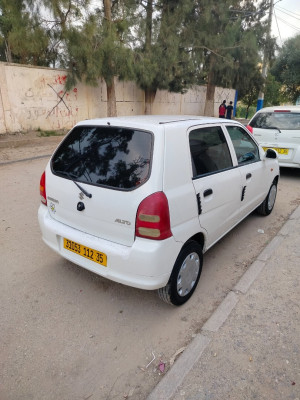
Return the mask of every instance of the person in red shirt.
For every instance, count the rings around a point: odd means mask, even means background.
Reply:
[[[226,101],[225,99],[219,107],[219,118],[225,118],[226,110]]]

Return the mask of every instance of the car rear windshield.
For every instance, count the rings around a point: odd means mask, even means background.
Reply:
[[[77,126],[69,134],[59,147],[53,156],[51,162],[52,172],[56,175],[79,182],[101,186],[107,186],[122,190],[131,190],[143,184],[149,178],[152,152],[152,134],[148,132],[125,128],[114,127],[92,126]]]
[[[255,128],[269,129],[276,128],[284,130],[300,130],[300,113],[280,112],[267,112],[265,113],[258,113],[253,119],[249,125]]]

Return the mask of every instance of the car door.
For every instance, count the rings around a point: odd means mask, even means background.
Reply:
[[[220,125],[210,125],[193,128],[189,131],[189,142],[191,154],[193,171],[193,183],[197,199],[198,205],[199,220],[201,227],[205,229],[207,233],[207,243],[206,248],[210,247],[225,234],[238,222],[240,213],[240,200],[242,187],[240,171],[234,167],[231,155],[226,138]]]
[[[226,128],[231,139],[235,152],[242,183],[241,202],[241,218],[247,215],[257,207],[264,199],[266,195],[266,182],[264,178],[265,165],[260,157],[259,147],[249,134],[243,127],[235,125],[226,125]]]

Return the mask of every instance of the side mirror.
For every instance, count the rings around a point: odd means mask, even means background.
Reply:
[[[271,149],[267,149],[265,155],[266,158],[276,159],[277,157],[277,152],[275,150]]]

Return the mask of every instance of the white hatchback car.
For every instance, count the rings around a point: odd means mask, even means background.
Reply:
[[[88,120],[78,123],[69,133],[54,153],[41,177],[40,187],[41,201],[38,216],[44,242],[63,257],[97,274],[123,284],[148,290],[157,289],[162,300],[175,305],[181,305],[188,300],[196,288],[202,268],[203,253],[255,209],[265,216],[272,211],[276,198],[279,169],[276,152],[272,150],[265,152],[242,125],[235,121],[204,117],[182,116],[133,116],[127,117]]]
[[[279,166],[286,167],[300,168],[300,106],[278,106],[276,107],[269,107],[259,110],[250,121],[247,127],[264,149],[272,148],[277,151],[278,155]]]

